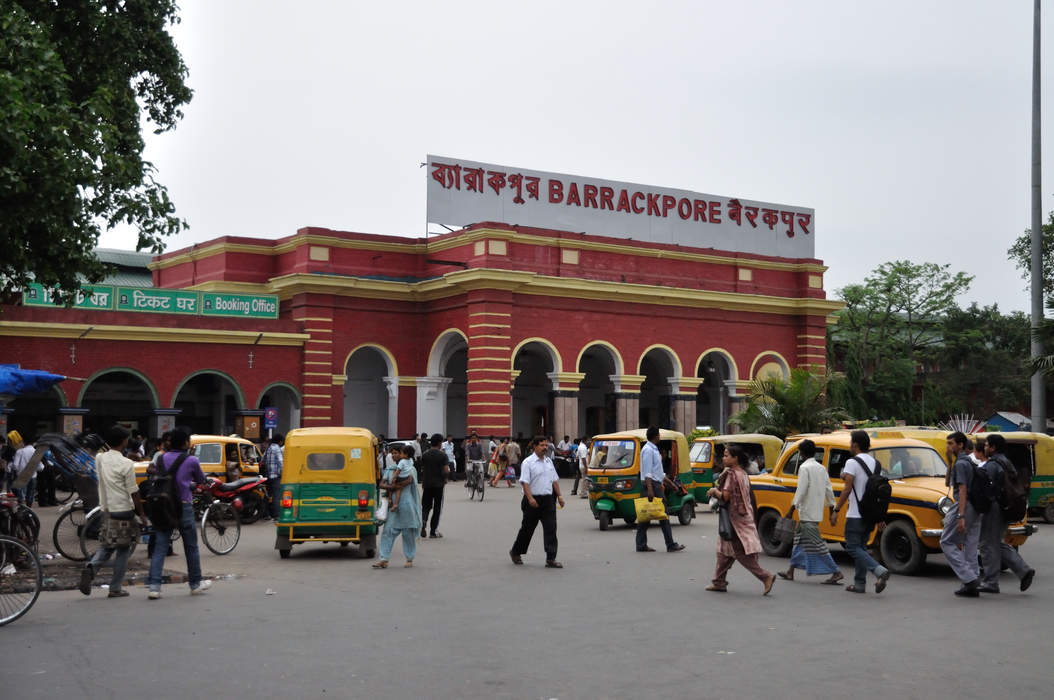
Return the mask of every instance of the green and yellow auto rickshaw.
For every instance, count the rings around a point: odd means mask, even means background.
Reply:
[[[614,518],[622,518],[628,525],[636,522],[634,499],[642,497],[640,474],[640,451],[646,441],[645,430],[641,429],[594,436],[587,471],[590,482],[589,504],[601,530],[607,530]],[[692,471],[690,466],[688,444],[683,434],[675,431],[660,430],[659,448],[666,474],[673,482],[679,480],[686,488],[685,496],[675,489],[666,488],[666,509],[668,516],[676,515],[681,525],[688,525],[695,516],[696,499],[692,486]]]
[[[338,542],[342,547],[355,542],[364,558],[374,558],[378,526],[374,519],[380,463],[377,438],[368,430],[348,427],[294,429],[287,434],[284,449],[284,460],[275,548],[283,559],[288,558],[293,545],[308,542]]]
[[[753,465],[757,466],[757,474],[772,470],[778,461],[784,441],[772,435],[753,433],[719,435],[697,438],[691,447],[690,458],[694,484],[694,496],[699,503],[707,501],[707,491],[714,486],[714,470],[721,462],[726,444],[733,443],[740,444],[749,455],[748,472],[753,472]]]

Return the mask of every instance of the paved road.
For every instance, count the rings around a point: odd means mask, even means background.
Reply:
[[[166,586],[162,601],[147,601],[144,588],[134,587],[130,598],[109,601],[98,591],[88,599],[74,591],[44,594],[26,617],[0,630],[0,679],[5,697],[166,698],[203,696],[271,698],[721,698],[859,696],[906,698],[1049,697],[1051,644],[1046,635],[1054,593],[1054,526],[1044,526],[1022,552],[1040,572],[1028,594],[1018,594],[1016,578],[1004,574],[1003,595],[963,601],[951,595],[957,584],[940,556],[932,556],[923,577],[894,577],[883,595],[856,596],[812,581],[777,584],[769,597],[760,597],[761,585],[737,566],[727,595],[703,592],[713,569],[716,522],[711,514],[673,532],[689,549],[677,554],[635,554],[630,528],[599,532],[583,501],[571,498],[559,517],[561,571],[544,569],[540,529],[524,567],[513,567],[507,554],[519,522],[517,490],[489,489],[484,503],[469,502],[461,484],[449,486],[441,540],[421,541],[414,569],[404,570],[398,543],[392,569],[375,571],[350,548],[302,546],[285,562],[273,550],[273,530],[263,522],[244,529],[240,546],[228,557],[202,555],[206,573],[243,575],[218,582],[207,596],[189,597],[185,585]],[[841,551],[835,555],[848,575],[849,560]],[[786,561],[762,558],[773,571]],[[652,528],[652,545],[661,545],[660,531]]]

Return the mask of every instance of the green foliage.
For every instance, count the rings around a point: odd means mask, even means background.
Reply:
[[[697,438],[710,437],[718,434],[718,432],[711,428],[706,428],[704,429],[696,429],[690,432],[686,437],[689,444],[693,443]]]
[[[58,289],[63,302],[71,303],[82,281],[99,281],[106,271],[94,253],[102,227],[124,223],[138,228],[138,250],[163,251],[163,238],[184,228],[164,187],[154,180],[152,165],[142,159],[141,114],[144,109],[157,134],[174,128],[193,92],[183,83],[188,71],[166,27],[178,21],[178,9],[172,0],[65,0],[61,3],[36,0],[0,0],[0,213],[0,251],[0,294],[6,297],[32,281]]]
[[[1048,222],[1042,225],[1042,264],[1043,294],[1048,303],[1054,299],[1054,211],[1048,215]],[[1016,239],[1007,252],[1009,257],[1022,272],[1022,278],[1026,280],[1025,290],[1030,289],[1031,269],[1031,229],[1026,229],[1022,235]]]
[[[818,432],[824,428],[837,427],[846,416],[844,409],[828,406],[828,389],[833,382],[828,375],[814,374],[803,368],[791,370],[790,381],[784,381],[782,377],[773,376],[756,379],[750,385],[747,408],[731,417],[728,423],[739,426],[746,432],[755,432],[769,434],[782,438],[790,434],[808,432]]]

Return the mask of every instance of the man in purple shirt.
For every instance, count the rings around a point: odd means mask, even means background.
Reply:
[[[189,587],[192,595],[202,594],[211,587],[211,581],[202,579],[198,544],[192,498],[191,484],[205,484],[206,478],[196,457],[187,455],[189,436],[185,431],[176,430],[171,432],[170,443],[171,449],[162,455],[160,468],[167,472],[172,469],[176,462],[182,460],[175,473],[176,490],[181,503],[180,532],[186,557]],[[148,583],[148,599],[155,600],[161,598],[161,586],[164,561],[173,530],[157,529],[155,546],[152,554]]]

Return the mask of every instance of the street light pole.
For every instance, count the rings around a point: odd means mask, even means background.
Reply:
[[[1033,332],[1031,344],[1031,357],[1035,359],[1043,355],[1043,346],[1035,333],[1043,319],[1043,299],[1041,181],[1041,126],[1040,122],[1041,104],[1040,69],[1040,0],[1034,0],[1033,62],[1032,83],[1032,115],[1031,242],[1031,324]],[[1045,376],[1037,371],[1031,378],[1031,397],[1032,431],[1046,433],[1046,397]]]

